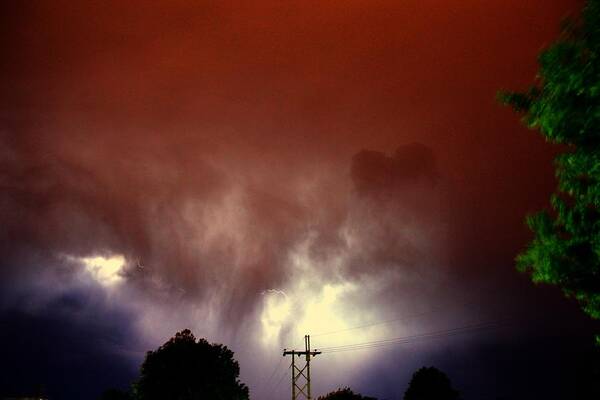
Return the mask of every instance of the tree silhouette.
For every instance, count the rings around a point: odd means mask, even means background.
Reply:
[[[434,367],[423,367],[414,373],[403,398],[405,400],[458,400],[460,397],[458,391],[453,389],[450,381],[446,374]]]
[[[329,393],[324,396],[319,396],[316,400],[376,400],[375,398],[371,397],[364,396],[360,394],[353,392],[350,388],[346,387],[347,388],[339,388],[335,391]]]
[[[104,391],[102,395],[100,396],[99,400],[131,400],[131,395],[127,392],[117,389],[109,389],[105,391]]]
[[[135,397],[140,400],[163,400],[167,399],[180,400],[247,400],[249,396],[248,387],[239,381],[239,364],[233,357],[233,352],[223,345],[217,344],[210,344],[204,339],[197,340],[189,329],[177,333],[167,342],[156,350],[148,352],[141,368],[140,378],[134,385]]]
[[[588,0],[580,19],[565,25],[561,37],[539,56],[538,83],[525,93],[500,93],[501,100],[523,114],[526,125],[537,130],[550,142],[562,145],[563,153],[556,158],[556,175],[558,179],[558,189],[551,198],[552,212],[544,211],[528,217],[527,222],[535,237],[526,250],[517,257],[518,269],[531,273],[533,281],[558,285],[567,296],[577,298],[586,313],[600,319],[600,0]]]

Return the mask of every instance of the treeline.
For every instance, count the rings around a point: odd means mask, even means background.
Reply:
[[[240,367],[231,350],[220,344],[210,344],[204,339],[196,339],[190,330],[186,329],[180,332],[156,350],[148,352],[141,367],[139,378],[134,382],[129,390],[110,389],[104,392],[99,400],[164,400],[168,399],[187,400],[207,399],[214,400],[249,400],[249,388],[239,380]],[[404,396],[404,400],[460,400],[459,393],[453,388],[449,379],[444,373],[433,367],[424,367],[415,372]],[[317,400],[375,400],[377,399],[359,394],[346,387],[332,392],[324,396],[320,396]]]

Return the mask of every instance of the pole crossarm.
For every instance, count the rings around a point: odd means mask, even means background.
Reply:
[[[312,400],[311,393],[310,364],[311,357],[321,354],[321,351],[313,350],[310,349],[310,336],[305,334],[305,350],[303,351],[284,349],[283,354],[284,357],[290,355],[292,356],[291,372],[292,384],[291,388],[292,390],[292,400],[298,400],[301,394],[306,400]],[[296,357],[301,358],[299,357],[304,356],[305,362],[304,366],[300,368],[296,366]],[[304,379],[304,384],[300,385],[298,381]]]
[[[283,353],[283,356],[295,354],[297,356],[310,354],[310,356],[315,356],[323,353],[320,351],[303,351],[289,350],[285,349]]]

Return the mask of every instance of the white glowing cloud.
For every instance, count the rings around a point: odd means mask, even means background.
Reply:
[[[102,257],[100,256],[79,258],[79,261],[85,266],[85,271],[93,277],[97,281],[103,285],[111,287],[119,283],[123,280],[122,272],[125,265],[125,258],[121,255],[116,255],[108,258]]]
[[[260,316],[262,327],[261,337],[265,346],[272,346],[274,340],[284,345],[302,346],[301,339],[307,334],[311,335],[313,348],[352,344],[385,338],[389,333],[389,327],[384,324],[377,324],[382,318],[383,312],[370,306],[367,300],[380,291],[389,283],[386,278],[356,281],[344,279],[341,274],[332,274],[328,280],[318,272],[328,269],[335,271],[342,271],[348,254],[340,253],[326,259],[315,259],[311,257],[309,249],[314,237],[309,236],[306,241],[299,245],[289,256],[290,269],[294,272],[284,293],[277,290],[268,290],[263,293],[264,299],[262,311]]]
[[[278,338],[282,328],[290,316],[292,307],[290,299],[286,296],[284,292],[276,290],[269,290],[263,294],[265,298],[263,311],[261,316],[261,320],[263,335],[262,335],[264,343],[269,343]]]
[[[297,331],[302,332],[309,333],[330,332],[348,328],[347,319],[344,305],[340,297],[357,289],[356,285],[351,283],[344,283],[342,284],[325,284],[317,295],[309,299],[305,305],[303,317],[297,325]]]

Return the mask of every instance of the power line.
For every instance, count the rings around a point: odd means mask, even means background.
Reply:
[[[273,388],[273,392],[275,392],[283,381],[284,379],[288,374],[288,373],[286,370],[280,377],[279,379]],[[291,363],[290,366],[288,369],[291,368]]]
[[[269,385],[275,375],[277,371],[280,367],[283,362],[283,358],[279,358],[279,360],[276,365],[269,377],[266,381],[264,381],[263,387],[268,388]]]
[[[315,334],[311,334],[312,337],[318,337],[340,333],[364,328],[374,326],[403,321],[428,315],[438,313],[447,309],[443,307],[435,307],[434,309],[427,311],[415,314],[403,316],[387,320],[379,321],[362,325],[332,331],[328,331]],[[479,301],[469,301],[471,302],[462,303],[456,306],[467,306],[475,304],[479,304]]]
[[[436,339],[458,335],[471,332],[500,327],[500,324],[490,324],[485,326],[469,328],[470,329],[453,330],[429,333],[405,337],[401,337],[375,342],[369,342],[362,344],[349,345],[345,347],[334,348],[322,351],[324,353],[331,353],[349,351],[374,348],[391,345],[411,343],[419,340]]]
[[[389,345],[409,343],[414,341],[428,339],[434,339],[452,336],[482,330],[496,328],[503,325],[506,320],[502,320],[496,321],[469,325],[450,329],[424,333],[381,340],[344,345],[321,348],[322,353],[331,353],[366,349],[380,347]]]
[[[460,330],[475,328],[483,326],[494,325],[499,323],[499,321],[491,321],[487,322],[483,322],[452,328],[436,331],[430,332],[426,332],[418,334],[407,336],[393,338],[374,341],[345,345],[325,347],[319,349],[323,351],[327,350],[360,345],[381,343],[386,342],[393,340],[410,338],[425,335],[444,333]]]
[[[286,371],[283,372],[283,374],[281,374],[275,384],[272,388],[272,391],[275,392],[279,387],[283,381],[286,376],[288,376],[288,370],[292,368],[292,364],[290,362],[290,364]],[[283,359],[284,358],[280,359],[283,360]]]
[[[325,347],[318,350],[310,351],[310,336],[305,335],[305,351],[299,351],[294,350],[290,351],[284,349],[283,356],[292,355],[292,362],[290,366],[292,372],[292,400],[296,400],[300,396],[304,396],[307,400],[311,400],[310,357],[320,354],[332,353],[370,349],[392,345],[405,344],[420,340],[436,339],[489,329],[497,328],[503,325],[512,318],[506,318],[500,320],[475,323],[453,328],[411,335],[345,345]],[[295,365],[295,357],[306,356],[306,363],[304,367],[300,368]],[[277,389],[287,374],[286,372],[280,376],[273,390]],[[280,365],[279,363],[275,368],[268,380],[269,383]],[[304,378],[304,385],[297,383]]]

